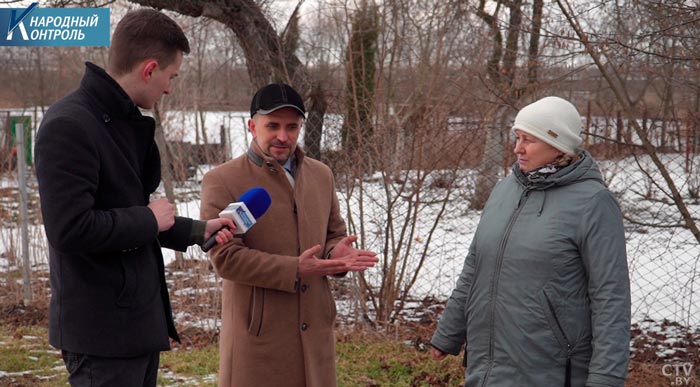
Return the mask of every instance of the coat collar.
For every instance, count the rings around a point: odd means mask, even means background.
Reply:
[[[81,88],[90,95],[104,113],[116,117],[120,117],[136,115],[142,116],[139,110],[128,95],[118,83],[102,68],[90,62],[86,62],[86,68],[85,73],[80,85]]]
[[[545,190],[551,187],[558,186],[563,186],[586,180],[596,180],[604,184],[599,168],[588,151],[581,149],[579,153],[580,158],[576,161],[553,174],[545,178],[532,181],[519,169],[517,162],[513,164],[512,169],[513,174],[519,183],[523,186],[535,190]]]

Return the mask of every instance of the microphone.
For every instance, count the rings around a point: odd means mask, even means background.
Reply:
[[[237,202],[231,203],[223,210],[218,215],[223,218],[228,218],[232,220],[236,227],[235,234],[244,234],[256,223],[256,219],[260,218],[268,209],[271,204],[271,198],[268,192],[264,188],[258,187],[254,187],[243,193]],[[216,233],[213,233],[211,237],[200,247],[205,252],[209,251],[216,243]]]

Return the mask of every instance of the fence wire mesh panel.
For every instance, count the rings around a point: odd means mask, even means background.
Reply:
[[[358,145],[343,144],[344,130],[352,134],[341,114],[325,114],[320,158],[333,169],[339,201],[350,234],[359,235],[358,246],[378,252],[380,263],[365,272],[331,280],[338,309],[338,329],[370,329],[392,335],[417,329],[432,330],[458,277],[481,214],[479,184],[486,184],[485,193],[509,172],[513,161],[512,109],[505,120],[493,120],[489,114],[456,114],[450,110],[428,109],[423,111],[405,108],[374,119],[372,138],[358,136]],[[700,133],[695,120],[662,121],[649,118],[637,121],[642,132],[635,132],[627,120],[616,113],[609,117],[589,109],[584,101],[575,101],[584,117],[583,147],[590,151],[599,164],[605,182],[617,198],[623,211],[632,295],[632,348],[634,360],[658,362],[692,361],[700,318],[697,298],[700,249],[696,225],[700,210]],[[179,215],[198,218],[201,175],[216,164],[243,154],[252,137],[245,130],[245,112],[207,112],[199,117],[201,126],[213,128],[214,145],[184,135],[190,113],[179,111],[164,111],[161,116],[170,159],[172,199],[177,205]],[[165,249],[167,278],[178,323],[215,340],[220,324],[221,283],[204,253],[194,246],[182,255]],[[16,165],[10,157],[3,165],[1,196],[2,223],[0,261],[2,270],[0,303],[19,303],[22,297],[20,224]],[[31,165],[28,170],[29,226],[29,250],[34,298],[48,301],[48,248],[42,225],[36,182]],[[650,154],[641,144],[640,134],[650,139],[655,153]],[[168,196],[165,181],[153,197]]]
[[[509,127],[498,128],[482,119],[440,116],[434,113],[406,119],[410,126],[381,127],[375,139],[355,153],[342,150],[342,115],[326,115],[322,159],[334,169],[340,202],[350,233],[360,236],[359,245],[377,252],[381,258],[378,267],[338,282],[338,289],[347,293],[338,297],[342,312],[352,321],[370,321],[377,325],[394,324],[398,321],[423,321],[436,319],[432,304],[448,296],[461,270],[464,258],[479,220],[480,210],[472,205],[481,174],[484,145],[489,131],[496,130],[502,138],[495,153],[502,155],[494,182],[504,176],[513,160],[512,151],[513,142]],[[697,221],[700,202],[700,160],[697,129],[693,121],[665,123],[649,120],[640,123],[653,143],[662,166],[684,201],[689,217],[685,219],[658,167],[640,145],[637,136],[620,116],[602,117],[593,116],[584,125],[584,145],[599,163],[604,179],[619,201],[624,214],[633,302],[633,322],[669,320],[686,326],[696,326],[700,321],[696,291],[700,250],[697,237],[687,224]],[[172,142],[175,167],[190,169],[174,175],[180,177],[175,189],[180,215],[198,218],[198,184],[206,166],[242,153],[251,137],[241,136],[245,119],[227,114],[212,114],[208,124],[226,133],[213,147],[202,145],[182,150],[182,142]],[[19,245],[16,171],[9,152],[3,153],[8,160],[3,164],[3,265],[16,266]],[[31,255],[33,264],[40,268],[46,268],[47,248],[41,224],[35,178],[30,178],[28,187],[31,203]],[[164,121],[172,129],[182,113],[169,113],[174,121]],[[206,259],[199,251],[190,249],[187,258]],[[15,289],[18,281],[5,278],[5,284]],[[236,149],[225,156],[224,149]]]

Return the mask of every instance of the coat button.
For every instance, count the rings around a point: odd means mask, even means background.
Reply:
[[[303,284],[301,287],[301,292],[305,292],[308,288],[309,286],[307,284]]]
[[[111,121],[111,117],[107,114],[103,114],[103,116],[102,117],[104,122],[107,123]]]
[[[306,331],[308,328],[309,327],[307,323],[302,323],[301,328],[302,331]]]

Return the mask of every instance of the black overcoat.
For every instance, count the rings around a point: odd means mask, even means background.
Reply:
[[[128,357],[169,349],[169,337],[179,340],[174,324],[165,279],[161,245],[183,251],[190,245],[203,239],[202,223],[178,217],[170,230],[159,234],[156,218],[147,206],[150,195],[160,183],[160,158],[154,139],[155,122],[152,118],[143,116],[123,89],[100,67],[87,62],[85,74],[78,89],[51,106],[39,127],[35,148],[35,160],[43,219],[49,246],[51,297],[49,315],[49,339],[52,346],[72,352],[107,357]]]

